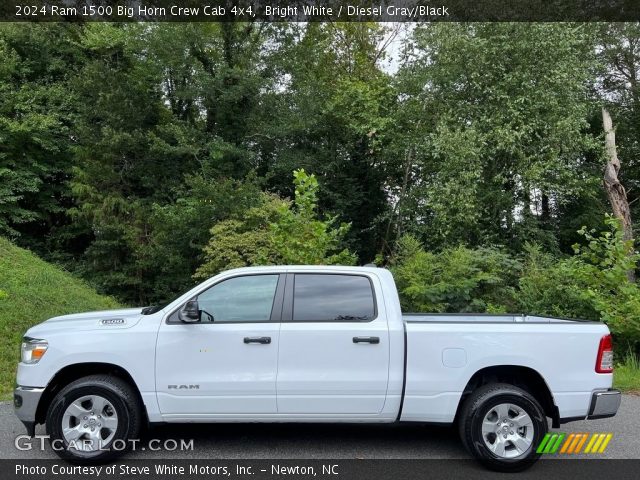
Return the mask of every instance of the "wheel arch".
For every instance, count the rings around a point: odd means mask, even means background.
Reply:
[[[555,404],[552,392],[544,378],[538,371],[530,367],[519,365],[495,365],[485,367],[475,372],[470,378],[465,386],[456,411],[455,421],[457,421],[459,414],[466,399],[473,391],[482,386],[492,383],[507,383],[523,389],[529,393],[540,403],[546,416],[552,419],[554,428],[560,427],[560,418],[558,409]]]
[[[146,421],[148,422],[148,418],[145,405],[139,389],[131,374],[124,368],[115,364],[100,362],[87,362],[68,365],[58,371],[52,378],[45,389],[37,407],[35,419],[35,423],[44,423],[46,419],[47,411],[52,401],[60,390],[70,383],[83,377],[91,375],[100,374],[112,375],[128,383],[134,390]]]

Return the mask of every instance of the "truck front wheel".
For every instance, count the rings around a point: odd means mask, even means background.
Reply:
[[[459,429],[461,438],[465,446],[474,457],[487,467],[493,470],[507,472],[521,471],[531,466],[539,457],[535,450],[548,430],[546,417],[542,408],[536,399],[526,391],[508,384],[497,383],[482,386],[468,397],[463,406],[459,416]]]
[[[52,449],[62,458],[77,463],[94,463],[108,460],[130,449],[132,439],[137,439],[141,424],[141,410],[137,395],[128,383],[118,378],[107,375],[93,375],[76,380],[60,390],[51,403],[47,412],[46,427]]]

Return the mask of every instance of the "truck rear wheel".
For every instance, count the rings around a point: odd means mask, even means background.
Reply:
[[[473,392],[465,402],[459,415],[459,430],[462,441],[471,454],[484,465],[493,470],[507,472],[523,471],[537,461],[540,455],[535,452],[548,429],[546,417],[542,408],[536,399],[526,391],[508,384],[495,383],[484,386]]]
[[[50,405],[47,413],[46,427],[52,449],[62,458],[77,463],[92,463],[106,461],[130,449],[132,439],[137,439],[141,424],[141,410],[137,395],[128,383],[118,378],[107,375],[94,375],[84,377],[69,384],[58,393]]]

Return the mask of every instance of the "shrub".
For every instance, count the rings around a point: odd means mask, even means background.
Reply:
[[[263,194],[260,205],[249,209],[242,215],[217,224],[211,230],[211,238],[208,244],[204,247],[205,263],[198,268],[194,277],[200,279],[207,278],[229,268],[254,265],[293,264],[342,264],[351,265],[355,263],[355,255],[341,247],[344,238],[349,229],[349,224],[335,225],[336,217],[320,218],[317,212],[317,198],[318,182],[314,175],[309,175],[303,170],[298,170],[294,172],[295,196],[294,201],[285,200],[273,195]]]
[[[640,257],[633,249],[633,242],[623,240],[622,229],[617,219],[609,217],[605,220],[608,230],[595,237],[594,230],[588,231],[583,228],[580,232],[585,238],[587,244],[573,246],[580,265],[575,271],[576,282],[584,286],[584,294],[599,315],[601,320],[608,325],[612,333],[630,342],[635,343],[640,341],[640,288],[636,282],[629,281],[627,274],[635,269]]]
[[[519,259],[496,248],[484,248],[470,249],[462,246],[446,249],[438,253],[428,252],[414,237],[406,236],[399,241],[398,253],[390,266],[397,283],[402,305],[405,310],[433,312],[520,312],[535,315],[576,318],[601,321],[607,324],[619,343],[636,344],[640,341],[640,289],[638,283],[629,281],[628,272],[633,271],[640,257],[633,249],[631,242],[624,242],[617,220],[608,217],[605,221],[606,228],[602,233],[582,228],[579,232],[585,240],[582,245],[574,245],[574,256],[559,258],[544,252],[537,245],[526,245],[525,255]]]
[[[523,271],[518,283],[517,305],[519,311],[534,315],[587,319],[592,320],[599,320],[598,313],[584,295],[584,285],[577,281],[577,272],[582,266],[581,262],[574,258],[560,259],[550,254],[542,252],[540,246],[527,244],[525,248],[525,255],[523,261]]]
[[[534,314],[580,318],[602,321],[608,325],[612,333],[620,340],[632,343],[640,342],[640,289],[637,283],[629,281],[627,274],[634,269],[639,259],[638,253],[633,252],[632,243],[623,241],[622,232],[617,220],[607,216],[605,222],[606,230],[598,234],[593,230],[588,231],[584,228],[578,232],[586,239],[583,245],[574,244],[574,256],[563,259],[557,259],[547,254],[542,254],[538,248],[529,246],[525,261],[523,274],[519,282],[518,302],[522,310]]]
[[[446,249],[438,253],[426,252],[419,242],[411,236],[405,236],[399,240],[398,254],[391,266],[399,291],[403,309],[411,311],[444,312],[503,312],[511,310],[514,305],[514,285],[520,268],[519,262],[509,255],[497,249],[489,248],[470,249],[462,246]]]

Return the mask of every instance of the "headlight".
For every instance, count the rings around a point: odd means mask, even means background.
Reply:
[[[21,346],[21,361],[26,364],[33,364],[38,363],[48,349],[48,344],[47,340],[24,337]]]

